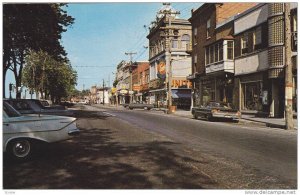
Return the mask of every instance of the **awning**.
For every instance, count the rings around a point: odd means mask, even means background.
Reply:
[[[189,89],[172,89],[172,98],[176,99],[177,98],[191,98],[191,90]]]

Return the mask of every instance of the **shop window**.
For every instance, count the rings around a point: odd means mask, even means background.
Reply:
[[[242,84],[242,94],[243,100],[242,109],[245,110],[262,110],[262,105],[260,95],[261,97],[261,83],[259,82],[252,82],[250,83],[246,83]]]

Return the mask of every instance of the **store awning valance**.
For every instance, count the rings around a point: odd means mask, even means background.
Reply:
[[[189,89],[172,89],[172,98],[191,98],[191,90]]]

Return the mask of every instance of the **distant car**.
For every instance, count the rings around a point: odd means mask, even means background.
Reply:
[[[60,105],[68,107],[71,107],[75,105],[74,103],[68,101],[64,101],[60,103]]]
[[[127,105],[129,106],[127,107],[131,110],[136,109],[145,109],[149,110],[155,107],[154,106],[153,104],[139,103],[131,103]]]
[[[72,116],[73,114],[73,112],[69,110],[66,110],[64,106],[59,105],[49,106],[44,106],[41,102],[40,100],[34,99],[5,99],[4,101],[8,103],[18,111],[22,114],[44,114],[53,115]]]
[[[61,141],[66,140],[70,138],[74,135],[76,135],[80,132],[76,125],[76,118],[71,117],[43,115],[27,116],[22,115],[17,111],[7,102],[3,102],[3,151],[8,153],[14,158],[18,160],[24,160],[30,158],[35,148],[36,143],[43,142],[49,143]]]
[[[196,119],[199,117],[206,118],[207,120],[211,120],[214,118],[225,118],[233,120],[239,120],[241,117],[241,113],[237,110],[233,109],[230,104],[221,102],[210,102],[204,106],[192,108],[192,111],[191,111],[194,118]]]

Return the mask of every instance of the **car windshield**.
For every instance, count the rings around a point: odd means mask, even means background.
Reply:
[[[222,108],[231,109],[232,107],[229,103],[221,102],[209,102],[207,106],[209,107],[213,107]]]
[[[10,117],[18,117],[22,115],[17,111],[10,105],[6,102],[3,102],[3,111]]]

